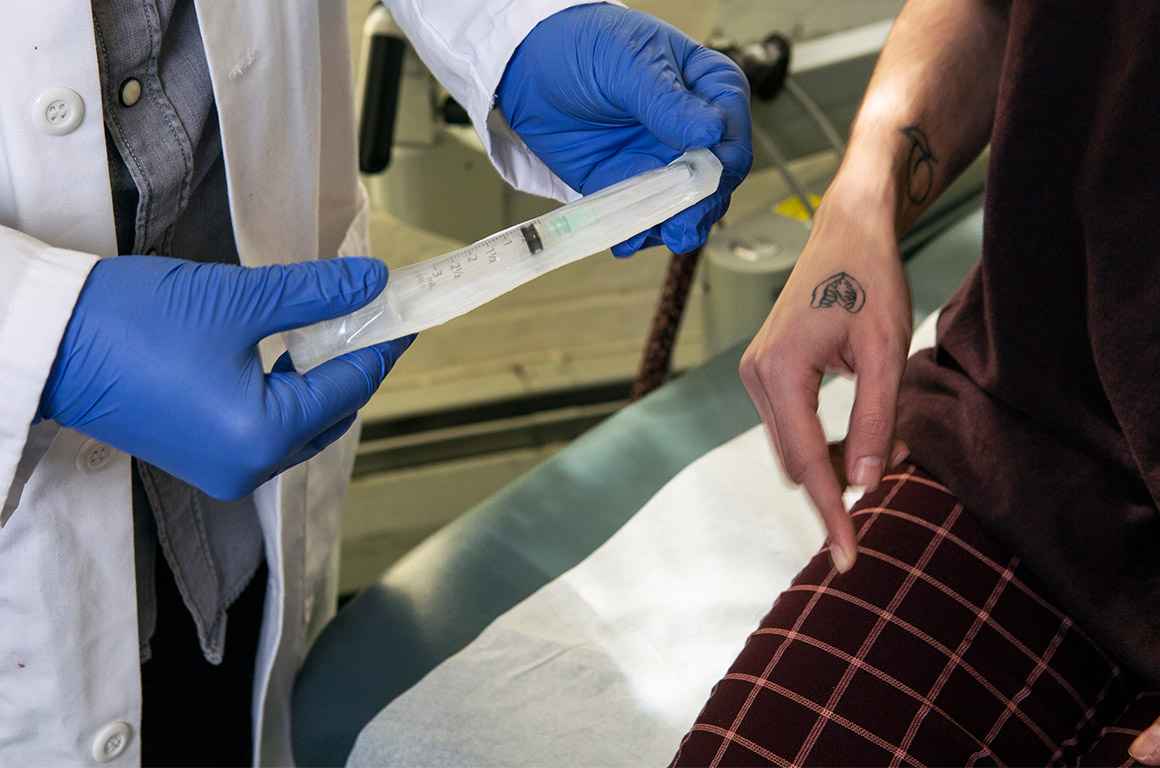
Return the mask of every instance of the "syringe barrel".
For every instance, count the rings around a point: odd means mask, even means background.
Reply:
[[[341,354],[415,333],[451,320],[543,274],[609,248],[659,224],[715,193],[719,185],[723,166],[710,150],[695,150],[681,156],[670,165],[627,180],[459,250],[392,272],[387,288],[367,306],[343,317],[286,333],[286,342],[296,369],[303,372]]]

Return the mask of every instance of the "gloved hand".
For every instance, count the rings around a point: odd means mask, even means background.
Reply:
[[[299,376],[285,354],[266,375],[256,345],[265,336],[349,313],[375,298],[387,285],[387,267],[373,259],[338,259],[255,269],[158,257],[124,256],[97,262],[82,290],[41,398],[39,416],[77,430],[150,463],[222,500],[242,497],[278,473],[308,459],[342,436],[413,339],[409,338],[345,354]]]
[[[543,20],[518,47],[499,86],[499,107],[513,129],[553,172],[575,190],[587,195],[634,175],[663,166],[689,149],[710,147],[723,163],[724,172],[719,192],[692,208],[613,249],[619,257],[662,242],[676,253],[690,252],[704,243],[713,224],[726,213],[732,193],[747,175],[753,162],[748,83],[742,72],[725,56],[701,46],[677,30],[648,15],[605,3],[572,7]]]

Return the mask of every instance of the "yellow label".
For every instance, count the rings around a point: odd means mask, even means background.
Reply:
[[[774,206],[774,212],[785,217],[808,223],[810,219],[809,214],[799,198],[795,195],[786,198],[778,203]],[[811,205],[816,209],[821,204],[821,197],[810,193],[809,197]]]

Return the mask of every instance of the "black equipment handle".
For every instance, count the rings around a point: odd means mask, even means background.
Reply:
[[[403,77],[403,66],[408,43],[400,34],[374,34],[370,39],[359,132],[359,168],[363,174],[375,174],[384,172],[390,164]]]
[[[750,83],[753,96],[760,101],[772,101],[784,88],[788,75],[791,57],[791,46],[789,40],[780,34],[773,33],[760,42],[726,48],[720,51],[732,59],[743,71]]]

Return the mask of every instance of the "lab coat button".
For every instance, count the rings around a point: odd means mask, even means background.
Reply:
[[[77,463],[78,469],[87,473],[94,473],[99,471],[109,464],[115,456],[112,448],[95,440],[87,440],[82,446],[78,456]]]
[[[128,107],[132,107],[136,105],[140,99],[142,91],[142,86],[140,81],[135,78],[128,78],[122,84],[120,90],[120,101],[123,106]]]
[[[33,118],[45,132],[54,135],[64,135],[72,132],[82,123],[85,112],[84,102],[76,92],[66,88],[52,88],[41,93],[34,103]]]
[[[132,737],[132,728],[128,723],[121,721],[114,721],[104,726],[97,734],[92,745],[92,757],[99,763],[106,763],[112,761],[123,753],[127,747]]]

